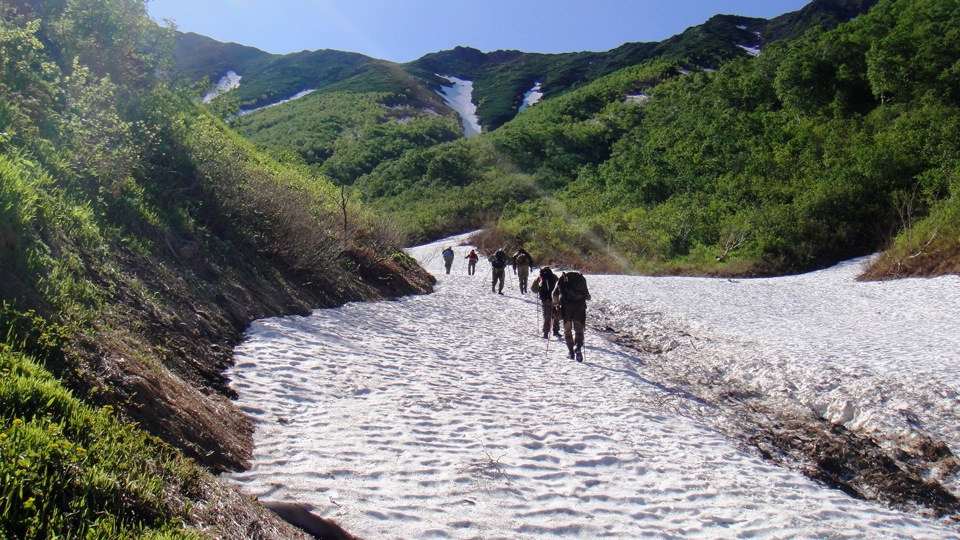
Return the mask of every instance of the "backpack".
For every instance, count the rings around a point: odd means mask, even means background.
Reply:
[[[562,300],[575,301],[575,302],[588,300],[590,296],[584,276],[578,272],[566,272],[561,279],[562,284],[561,291]]]
[[[498,251],[489,259],[494,269],[504,269],[507,263],[507,258],[506,254],[502,251]]]

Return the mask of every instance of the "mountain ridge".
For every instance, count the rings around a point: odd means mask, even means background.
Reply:
[[[496,129],[517,114],[525,93],[538,81],[542,84],[543,99],[548,99],[622,68],[655,58],[687,61],[691,67],[713,69],[732,59],[751,55],[744,47],[763,47],[775,38],[765,37],[769,30],[780,38],[794,35],[815,21],[831,24],[865,10],[877,0],[818,0],[799,10],[768,19],[731,15],[716,15],[699,25],[659,42],[628,42],[608,51],[588,51],[557,53],[543,53],[503,50],[484,52],[469,46],[457,46],[450,50],[433,52],[407,63],[396,63],[346,51],[322,49],[276,55],[246,46],[220,42],[195,33],[178,34],[174,57],[179,71],[192,80],[208,79],[215,81],[232,69],[244,79],[234,93],[241,109],[253,109],[281,101],[309,88],[321,92],[336,91],[345,80],[352,79],[351,89],[407,95],[408,104],[437,110],[449,115],[445,105],[423,90],[428,89],[435,94],[445,83],[437,75],[452,76],[473,82],[477,115],[484,130]],[[381,72],[392,73],[396,79],[367,77],[371,65],[378,65]]]

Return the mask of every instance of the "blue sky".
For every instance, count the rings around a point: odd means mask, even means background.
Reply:
[[[428,53],[451,49],[459,45],[474,47],[485,52],[507,49],[548,53],[609,50],[627,42],[661,41],[720,13],[769,18],[802,8],[811,0],[542,0],[538,2],[493,0],[148,0],[148,12],[158,22],[171,19],[181,31],[198,33],[223,42],[235,42],[277,54],[306,50],[331,49],[361,53],[372,57],[399,62],[412,61]]]

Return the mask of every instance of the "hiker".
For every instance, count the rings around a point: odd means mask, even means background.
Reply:
[[[553,291],[553,299],[555,304],[559,303],[564,329],[564,335],[568,350],[569,358],[582,362],[583,358],[582,349],[584,341],[584,334],[586,314],[586,301],[591,299],[584,276],[580,272],[569,271],[561,274]]]
[[[499,292],[502,296],[503,292],[505,275],[505,268],[508,262],[508,257],[503,249],[501,248],[492,256],[488,259],[492,267],[492,292]]]
[[[528,282],[529,270],[534,264],[533,260],[529,253],[521,246],[512,257],[512,265],[515,273],[518,277],[520,290],[521,294],[526,294],[528,287]]]
[[[475,273],[476,265],[479,259],[478,255],[474,249],[471,249],[469,253],[465,257],[468,262],[468,275],[473,276]]]
[[[446,271],[446,274],[450,274],[451,269],[454,259],[454,252],[452,247],[448,247],[443,250],[442,254]]]
[[[552,296],[552,292],[557,282],[558,278],[549,267],[545,266],[539,270],[539,274],[532,283],[531,290],[539,296],[542,314],[542,334],[544,339],[548,339],[552,328],[554,336],[560,337],[559,328],[559,317],[555,316],[554,306]]]

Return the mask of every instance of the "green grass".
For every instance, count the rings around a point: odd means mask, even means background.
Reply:
[[[98,410],[81,403],[48,372],[29,357],[8,351],[5,347],[0,352],[0,514],[0,538],[203,538],[198,532],[183,528],[190,511],[189,494],[197,488],[201,474],[194,464],[160,441],[145,434],[135,426],[122,424],[109,406]]]

